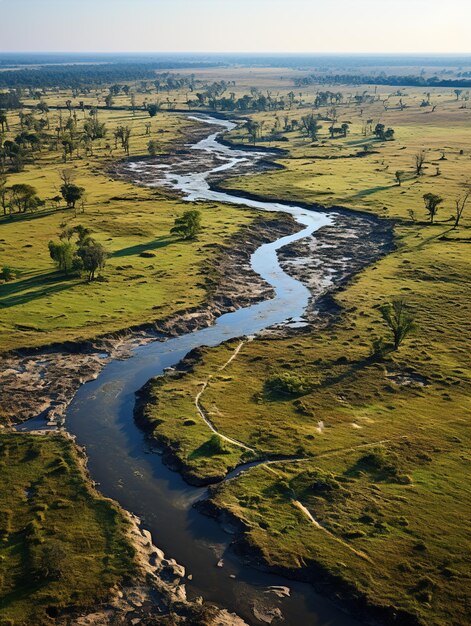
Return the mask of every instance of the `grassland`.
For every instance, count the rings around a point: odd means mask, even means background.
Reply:
[[[59,153],[43,152],[22,172],[8,175],[7,184],[33,184],[42,200],[57,195],[61,182],[58,174],[64,168],[73,171],[75,183],[86,188],[85,212],[62,208],[51,210],[49,200],[44,209],[18,216],[0,218],[0,266],[8,265],[19,273],[18,278],[0,286],[0,351],[72,340],[86,339],[164,317],[204,302],[206,293],[203,263],[210,264],[216,253],[213,244],[219,244],[254,218],[254,213],[212,203],[198,206],[204,215],[202,233],[196,242],[183,242],[169,232],[175,220],[188,206],[183,202],[155,190],[137,187],[123,180],[112,178],[106,171],[112,160],[126,156],[120,148],[111,158],[105,140],[97,140],[93,157],[76,158],[62,165]],[[48,241],[55,239],[64,227],[78,224],[90,228],[95,239],[104,245],[109,254],[102,281],[87,283],[82,276],[69,277],[57,272],[49,256]],[[109,126],[126,123],[132,125],[131,155],[145,155],[149,138],[157,138],[161,150],[165,151],[175,141],[184,142],[187,120],[165,114],[154,120],[151,135],[144,134],[148,115],[111,111],[99,118]],[[18,120],[10,119],[11,136],[19,130]]]
[[[108,597],[110,589],[134,574],[135,567],[133,550],[127,537],[128,523],[114,504],[91,491],[84,481],[82,463],[71,441],[62,436],[46,436],[3,434],[0,439],[0,460],[2,479],[0,486],[0,624],[12,626],[51,623],[51,619],[64,610],[80,610],[96,605]]]
[[[227,181],[225,186],[265,197],[345,206],[377,214],[395,221],[396,250],[369,268],[335,298],[343,313],[329,330],[302,332],[294,339],[265,338],[245,343],[228,367],[219,370],[237,348],[236,341],[202,352],[200,361],[185,375],[156,381],[151,387],[146,415],[154,424],[156,437],[171,445],[188,472],[202,479],[213,479],[247,458],[286,455],[304,459],[259,465],[214,489],[211,500],[219,509],[229,511],[244,525],[243,542],[274,567],[316,580],[320,572],[331,575],[350,597],[361,597],[391,613],[403,611],[421,624],[468,623],[471,536],[463,518],[471,509],[469,489],[470,336],[465,321],[469,316],[469,209],[457,230],[449,218],[471,172],[471,136],[467,128],[470,112],[446,93],[433,95],[440,104],[432,114],[419,106],[422,93],[412,89],[405,109],[384,110],[379,102],[366,107],[339,107],[338,119],[352,121],[347,138],[329,139],[326,124],[314,145],[297,130],[283,133],[286,140],[270,143],[289,152],[278,160],[286,169]],[[394,298],[404,298],[415,316],[416,330],[398,351],[381,360],[371,359],[372,340],[388,334],[378,306]],[[293,372],[303,377],[311,389],[297,395],[273,395],[266,383],[279,372]],[[220,433],[255,451],[222,441],[220,450],[210,443],[212,435],[196,409],[195,399],[206,382],[200,405]],[[395,141],[383,142],[361,133],[366,116],[395,128]],[[435,225],[427,223],[422,196],[429,191],[445,198]],[[424,148],[428,160],[422,176],[413,173],[414,155]],[[259,113],[253,117],[269,128],[274,124],[274,113]],[[246,133],[236,129],[231,135],[234,142],[249,141]],[[406,179],[400,187],[393,178],[396,170],[406,171]],[[306,112],[298,109],[287,114],[298,119]],[[367,144],[370,154],[357,156]]]
[[[364,87],[330,87],[344,94],[344,102],[335,108],[336,123],[350,122],[347,137],[329,139],[329,106],[320,109],[322,127],[317,142],[309,141],[298,129],[281,131],[274,141],[270,129],[309,114],[316,91],[329,86],[304,87],[292,109],[250,114],[263,126],[257,144],[283,148],[282,170],[227,181],[225,186],[269,198],[344,206],[370,212],[394,221],[396,250],[367,269],[335,297],[341,312],[334,325],[321,331],[302,331],[294,338],[261,338],[244,344],[231,362],[239,341],[202,351],[198,362],[182,377],[169,376],[151,383],[144,414],[156,437],[170,446],[188,474],[201,481],[216,480],[241,461],[288,455],[292,460],[259,465],[214,489],[212,504],[233,514],[243,525],[243,543],[270,565],[317,582],[319,574],[331,576],[350,598],[356,597],[422,624],[464,626],[468,621],[471,536],[465,522],[471,507],[469,488],[469,420],[470,408],[469,325],[469,207],[455,230],[450,216],[471,175],[470,109],[449,91],[430,89],[430,106],[422,108],[423,90]],[[1,348],[6,349],[92,336],[172,313],[205,300],[203,261],[211,261],[212,247],[253,218],[253,214],[215,205],[204,205],[205,230],[197,243],[181,243],[167,236],[174,218],[186,207],[180,202],[157,191],[137,188],[106,175],[106,163],[124,154],[98,142],[94,157],[72,160],[79,183],[88,189],[85,213],[73,217],[65,210],[0,224],[4,258],[21,272],[18,280],[3,286]],[[66,222],[86,224],[112,253],[104,274],[107,281],[88,285],[78,279],[65,280],[53,272],[45,244]],[[397,297],[405,298],[416,320],[416,330],[397,351],[380,360],[371,358],[372,340],[388,334],[377,307]],[[254,86],[286,95],[293,89],[293,71],[234,68],[202,71],[203,78],[235,80],[234,92],[238,98]],[[58,155],[47,153],[8,182],[31,182],[48,198],[58,186]],[[133,124],[132,155],[146,153],[145,114],[108,110],[98,114],[110,126],[125,123]],[[164,112],[152,120],[152,132],[165,152],[188,124]],[[297,395],[274,395],[267,384],[272,377],[288,371],[304,379],[308,388]],[[430,191],[444,198],[434,225],[428,224],[422,196]],[[395,141],[381,141],[363,129],[368,120],[395,128]],[[194,403],[206,383],[198,404],[221,434],[243,445],[214,437]],[[382,99],[356,105],[348,97],[366,90]],[[422,176],[414,173],[415,155],[425,149],[426,163]],[[61,105],[70,94],[63,92],[47,95],[49,105]],[[230,135],[231,141],[248,143],[248,134],[239,128]],[[86,103],[102,105],[106,90],[97,90]],[[168,98],[176,107],[185,104],[185,93],[173,93]],[[401,186],[394,179],[397,170],[406,172]],[[144,250],[156,251],[156,258],[139,257]],[[129,106],[121,95],[114,104]]]

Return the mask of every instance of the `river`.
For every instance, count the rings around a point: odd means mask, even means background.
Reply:
[[[164,341],[156,341],[135,349],[129,359],[112,361],[104,367],[97,379],[82,386],[69,406],[66,416],[66,427],[86,449],[90,473],[104,495],[114,499],[142,520],[143,527],[150,531],[155,544],[184,566],[192,578],[186,582],[189,597],[201,595],[206,599],[237,613],[250,624],[260,624],[253,612],[253,605],[280,609],[285,623],[291,626],[359,626],[359,622],[347,615],[328,599],[318,595],[310,585],[291,581],[245,565],[230,549],[231,536],[215,521],[202,515],[193,508],[193,503],[204,495],[205,489],[187,485],[179,475],[167,468],[133,420],[135,393],[151,378],[162,374],[165,368],[175,365],[192,349],[202,345],[215,346],[231,338],[253,335],[268,327],[287,322],[303,325],[303,314],[311,294],[302,283],[286,274],[278,263],[277,250],[289,243],[308,236],[323,226],[331,223],[331,215],[292,205],[251,200],[214,190],[210,183],[214,176],[231,169],[254,165],[265,157],[264,153],[231,148],[218,142],[221,132],[234,128],[234,122],[205,117],[197,120],[218,125],[207,137],[192,146],[195,163],[199,163],[194,172],[188,172],[188,161],[166,170],[149,159],[129,164],[130,171],[151,173],[159,171],[159,181],[150,184],[164,184],[179,190],[188,202],[200,200],[231,203],[266,211],[282,211],[291,214],[304,228],[297,233],[260,246],[251,257],[252,268],[274,288],[275,298],[220,316],[213,326]],[[274,584],[290,587],[290,597],[280,598],[266,589]],[[206,170],[200,163],[208,163],[208,155],[211,163]],[[223,558],[223,567],[216,566]]]

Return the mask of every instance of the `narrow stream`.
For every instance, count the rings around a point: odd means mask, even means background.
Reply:
[[[137,348],[128,360],[110,362],[95,380],[82,386],[69,407],[66,417],[66,427],[86,448],[91,476],[98,482],[101,493],[118,501],[122,506],[140,517],[145,528],[150,530],[155,544],[184,566],[193,579],[186,582],[190,597],[199,595],[238,614],[250,624],[260,624],[253,612],[254,605],[281,609],[285,624],[292,626],[358,626],[359,622],[348,616],[328,600],[320,596],[307,584],[297,583],[245,566],[229,549],[231,537],[215,521],[200,514],[191,505],[204,494],[204,489],[188,486],[179,475],[166,467],[133,421],[134,394],[150,378],[162,374],[165,368],[176,364],[192,349],[202,345],[215,346],[231,338],[255,334],[265,328],[291,319],[300,324],[310,296],[308,289],[281,269],[276,251],[286,244],[308,236],[332,220],[326,214],[288,205],[250,200],[212,190],[207,180],[219,172],[255,163],[267,155],[234,149],[222,145],[216,140],[222,129],[234,129],[235,123],[204,117],[207,124],[217,124],[217,131],[193,146],[195,162],[212,162],[209,169],[188,173],[188,163],[183,163],[180,172],[178,165],[164,173],[164,183],[180,190],[188,201],[207,200],[237,204],[263,210],[288,212],[304,227],[300,232],[259,247],[252,256],[252,266],[275,290],[275,298],[221,316],[213,326],[162,342],[156,342]],[[273,593],[267,593],[267,586],[282,585],[291,588],[291,597],[279,598]],[[128,165],[136,171],[150,171],[157,166],[148,160]],[[223,558],[223,567],[216,566]]]

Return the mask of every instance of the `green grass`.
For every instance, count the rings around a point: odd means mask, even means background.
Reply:
[[[292,455],[306,460],[255,467],[213,492],[217,506],[230,511],[246,525],[245,538],[270,564],[298,571],[319,565],[376,604],[415,614],[426,626],[465,625],[468,619],[471,538],[466,524],[471,506],[469,494],[470,335],[469,326],[469,234],[471,211],[466,209],[460,228],[452,231],[449,217],[469,175],[471,144],[470,113],[448,90],[431,89],[435,112],[419,107],[424,90],[410,87],[402,97],[408,108],[384,110],[382,103],[337,105],[338,122],[351,121],[349,136],[330,141],[327,120],[314,146],[297,131],[284,132],[285,141],[270,144],[289,150],[279,161],[286,169],[228,181],[226,185],[271,198],[344,205],[395,220],[396,250],[361,273],[336,299],[343,313],[332,328],[285,339],[261,338],[246,344],[224,371],[217,371],[235,351],[238,341],[202,351],[201,361],[187,374],[154,381],[145,413],[159,439],[168,444],[193,478],[215,481],[238,463],[256,456]],[[105,140],[97,144],[94,158],[73,161],[80,182],[89,190],[86,213],[78,217],[112,253],[105,274],[109,282],[92,284],[63,280],[53,273],[45,244],[68,216],[63,212],[2,225],[3,258],[22,275],[4,288],[0,345],[4,349],[96,334],[165,315],[205,299],[205,274],[211,263],[213,247],[254,217],[252,213],[203,204],[205,230],[196,244],[184,244],[168,238],[169,228],[186,205],[158,193],[109,179],[102,166],[123,154],[119,149],[108,156]],[[388,333],[377,307],[397,296],[406,299],[416,318],[416,332],[382,363],[370,360],[372,340]],[[286,93],[292,89],[292,71],[273,68],[201,70],[202,77],[234,80],[237,97],[254,86]],[[38,162],[8,182],[31,182],[48,198],[57,183],[58,154],[43,154]],[[144,154],[148,138],[144,132],[145,115],[112,110],[98,114],[110,124],[132,123],[131,154]],[[162,153],[183,135],[187,122],[161,113],[152,122],[152,137],[160,139]],[[276,116],[299,120],[308,111],[318,85],[302,89],[306,107],[280,113],[265,112],[252,116],[270,129]],[[395,142],[382,142],[362,134],[362,124],[369,118],[395,128]],[[427,225],[422,196],[430,191],[444,197],[436,226]],[[272,393],[270,382],[285,372],[298,377],[298,394]],[[219,431],[253,450],[216,439],[196,409],[195,398],[206,382],[200,405]],[[423,148],[428,154],[423,177],[413,174],[414,155]],[[67,92],[47,96],[52,105],[68,98]],[[90,95],[90,103],[102,103],[106,89]],[[395,185],[396,170],[407,172],[402,186]],[[230,138],[247,142],[247,135],[236,129]],[[345,97],[363,88],[339,87]],[[307,508],[319,525],[312,522],[296,502]],[[365,156],[356,156],[368,144],[372,150]],[[383,96],[393,89],[381,86],[377,92]],[[157,257],[138,256],[150,249]],[[184,93],[171,95],[183,103]],[[398,96],[391,97],[390,108],[397,104]]]
[[[0,487],[0,624],[20,626],[51,623],[49,618],[64,610],[78,610],[93,606],[105,599],[112,588],[134,572],[133,550],[127,538],[127,523],[116,505],[92,492],[86,483],[76,449],[70,440],[58,435],[50,436],[3,434],[0,438],[0,462],[2,477]]]
[[[155,190],[137,187],[124,181],[110,178],[105,171],[108,161],[97,146],[94,159],[74,159],[68,166],[75,172],[77,183],[86,189],[87,197],[85,212],[75,215],[72,210],[47,210],[12,219],[0,217],[0,266],[9,265],[20,273],[18,279],[0,285],[0,351],[70,340],[86,339],[168,316],[185,308],[202,304],[207,296],[205,270],[218,253],[214,245],[223,243],[242,226],[250,223],[256,213],[213,203],[200,203],[203,229],[196,241],[183,242],[169,232],[176,218],[188,209],[188,204],[171,198]],[[55,271],[47,246],[49,240],[57,238],[64,225],[72,226],[81,224],[91,229],[94,237],[104,245],[110,256],[103,272],[104,282],[87,283],[84,277],[67,277]],[[59,172],[62,168],[57,154],[44,153],[23,172],[9,175],[7,184],[26,182],[35,186],[42,198],[53,197],[60,183]],[[162,115],[157,123],[175,140],[188,123],[183,119]],[[146,137],[141,128],[140,141],[134,146],[137,153],[144,154]],[[120,112],[131,120],[131,114]]]
[[[413,613],[424,624],[438,626],[445,623],[466,624],[469,593],[471,537],[465,520],[471,508],[469,492],[469,426],[471,379],[468,351],[471,335],[465,321],[469,316],[469,210],[456,231],[447,220],[468,173],[471,139],[464,126],[469,115],[444,94],[446,100],[437,115],[425,115],[420,109],[384,113],[384,122],[396,128],[396,141],[375,146],[379,153],[360,158],[347,157],[362,141],[358,111],[342,109],[341,116],[354,119],[349,137],[312,146],[296,132],[287,134],[289,155],[279,160],[287,169],[228,181],[227,187],[243,189],[267,197],[345,205],[395,219],[396,250],[367,269],[335,297],[343,312],[332,328],[285,339],[260,338],[246,344],[224,372],[217,372],[237,347],[236,341],[203,351],[200,362],[181,378],[165,378],[153,384],[154,401],[145,408],[155,423],[155,435],[171,445],[184,465],[202,478],[215,476],[247,458],[243,448],[234,448],[232,456],[195,458],[194,451],[211,436],[193,402],[203,383],[209,380],[200,403],[219,432],[255,449],[255,456],[280,455],[302,456],[306,461],[265,465],[250,470],[213,492],[214,503],[238,517],[245,525],[244,539],[270,564],[299,572],[318,565],[367,597],[372,603]],[[398,296],[406,300],[416,319],[416,330],[396,352],[380,363],[370,358],[373,338],[390,337],[377,307]],[[436,161],[445,147],[448,160],[439,162],[442,174],[437,177],[430,162],[424,176],[416,179],[411,172],[413,156],[421,146],[429,150],[429,161]],[[426,224],[422,195],[430,190],[446,198],[436,226]],[[302,379],[302,394],[270,394],[271,382],[285,372]],[[405,169],[411,174],[401,187],[393,184],[394,170]],[[316,527],[294,501],[306,507],[322,528]],[[181,427],[182,418],[196,422],[189,430]],[[314,157],[331,155],[345,157],[331,160]],[[233,131],[235,141],[242,139],[240,131]],[[272,113],[257,116],[270,120]]]

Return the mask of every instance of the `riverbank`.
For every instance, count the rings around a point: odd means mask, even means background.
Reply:
[[[396,247],[361,271],[345,288],[336,292],[333,307],[341,312],[326,329],[297,331],[295,336],[262,336],[239,347],[239,340],[200,350],[186,372],[154,381],[146,411],[162,441],[169,442],[187,478],[205,483],[220,480],[246,454],[229,443],[203,449],[212,436],[207,421],[223,436],[256,450],[260,459],[281,455],[305,459],[257,465],[211,489],[211,510],[223,513],[223,520],[238,520],[243,556],[294,578],[311,581],[321,590],[328,576],[333,596],[382,623],[440,624],[452,620],[461,626],[467,623],[469,561],[461,548],[470,542],[462,515],[471,505],[465,476],[469,438],[467,413],[469,406],[469,369],[461,313],[468,310],[465,281],[470,269],[464,256],[469,220],[454,231],[446,221],[432,226],[417,220],[408,203],[426,183],[437,182],[424,178],[388,192],[398,202],[385,199],[386,186],[375,188],[370,171],[364,185],[360,176],[352,180],[345,167],[347,159],[328,162],[330,170],[336,169],[344,187],[355,186],[361,207],[376,215],[390,215],[386,222],[395,226]],[[316,196],[304,188],[317,185],[314,171],[308,183],[304,167],[321,167],[306,157],[309,164],[284,160],[284,171],[227,181],[223,188],[248,199],[275,202]],[[371,358],[373,342],[389,333],[380,315],[380,306],[395,298],[403,298],[416,320],[415,331],[398,350],[379,360]],[[271,394],[268,382],[280,374],[291,374],[302,383],[297,393]],[[313,150],[300,138],[294,150],[308,153]],[[461,157],[457,156],[448,167],[456,167]],[[332,226],[326,226],[315,235],[320,237]]]
[[[212,244],[212,259],[200,269],[207,300],[200,306],[195,306],[171,316],[129,328],[85,342],[70,342],[40,349],[25,350],[0,357],[2,388],[0,411],[4,426],[16,424],[42,414],[49,426],[63,426],[65,412],[70,401],[79,387],[86,382],[95,379],[103,367],[113,359],[125,358],[138,346],[208,326],[220,315],[265,299],[272,296],[272,290],[250,267],[250,255],[260,245],[300,229],[290,217],[273,215],[267,218],[256,217],[250,227],[242,228],[224,244]]]
[[[185,594],[185,569],[153,545],[150,533],[142,529],[138,519],[98,493],[88,474],[85,451],[74,444],[73,438],[64,433],[0,434],[0,461],[4,478],[0,491],[0,563],[1,623],[22,626],[29,624],[74,624],[78,626],[127,624],[134,620],[160,620],[172,615],[177,624],[193,624],[199,619],[212,626],[243,626],[244,622],[236,616],[206,604],[201,600],[189,601]],[[20,530],[27,519],[26,532]],[[24,562],[27,557],[27,570]]]

